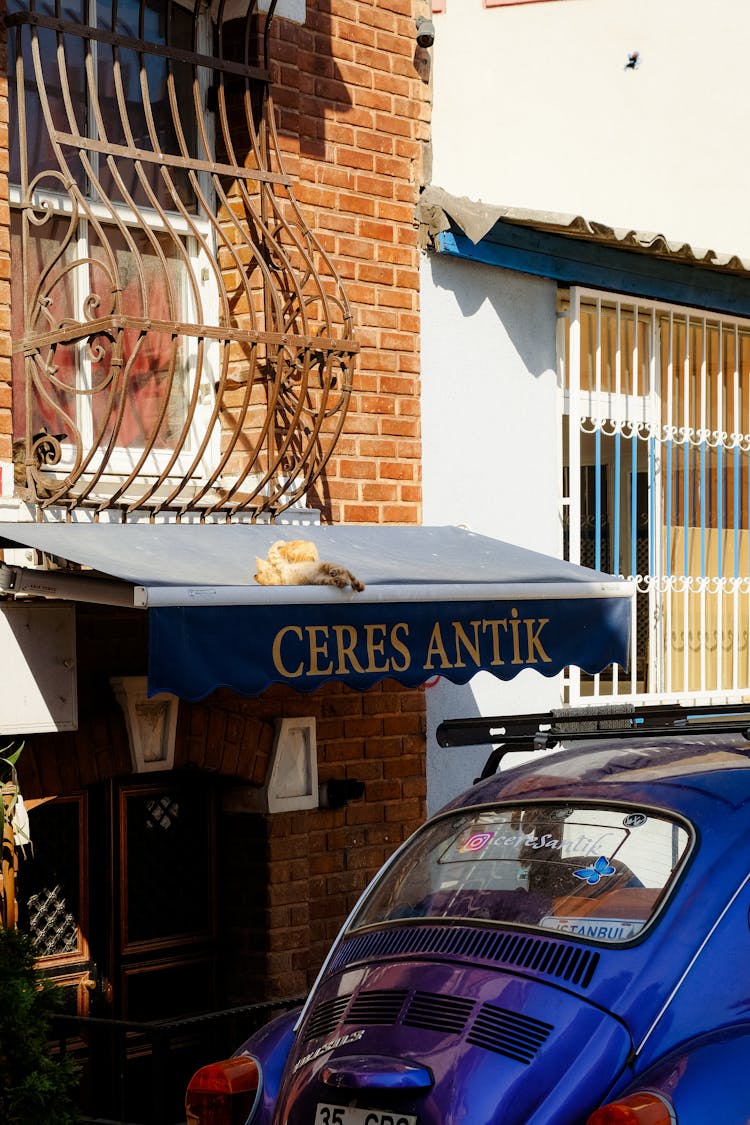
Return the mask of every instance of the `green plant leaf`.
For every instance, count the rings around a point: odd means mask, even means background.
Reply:
[[[16,767],[16,763],[24,747],[24,743],[22,743],[13,753],[0,757],[0,767],[4,766],[9,773],[9,777],[2,776],[4,771],[0,770],[0,782],[9,782],[17,790],[6,803],[6,799],[0,800],[0,826],[4,827],[6,821],[12,820],[16,803],[18,787]],[[1,749],[3,754],[12,749],[14,743],[10,743]]]
[[[25,744],[23,742],[13,753],[0,759],[2,761],[11,768],[15,767],[22,752]],[[7,746],[2,748],[3,753],[12,747],[12,743]]]

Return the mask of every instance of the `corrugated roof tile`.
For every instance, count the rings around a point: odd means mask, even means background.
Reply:
[[[710,268],[750,274],[750,261],[737,255],[694,246],[687,242],[668,238],[665,234],[614,227],[582,216],[489,204],[453,195],[434,185],[428,185],[422,193],[417,205],[416,216],[421,228],[421,244],[425,247],[430,238],[449,228],[449,219],[475,244],[487,237],[497,222],[505,222],[571,237],[583,238],[612,246],[618,246],[665,258],[677,259]]]

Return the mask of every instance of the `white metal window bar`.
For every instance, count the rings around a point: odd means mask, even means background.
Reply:
[[[626,674],[616,667],[594,677],[570,668],[566,694],[572,704],[608,698],[647,702],[730,702],[746,698],[750,683],[750,322],[692,309],[574,287],[562,340],[561,369],[564,387],[565,463],[563,467],[563,520],[567,558],[584,564],[636,580],[631,667]]]

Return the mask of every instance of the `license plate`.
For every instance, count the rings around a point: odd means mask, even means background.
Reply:
[[[417,1125],[417,1117],[413,1115],[406,1115],[392,1111],[372,1110],[350,1107],[344,1107],[323,1103],[318,1103],[314,1125]]]

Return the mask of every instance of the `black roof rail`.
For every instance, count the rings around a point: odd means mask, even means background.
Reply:
[[[657,705],[637,707],[629,703],[589,707],[571,707],[530,714],[444,720],[437,728],[436,737],[441,748],[488,744],[495,744],[481,775],[481,780],[495,773],[501,758],[508,752],[524,752],[547,749],[564,742],[645,735],[656,738],[686,734],[722,734],[737,733],[750,740],[750,701],[748,704],[696,706],[670,705]]]

